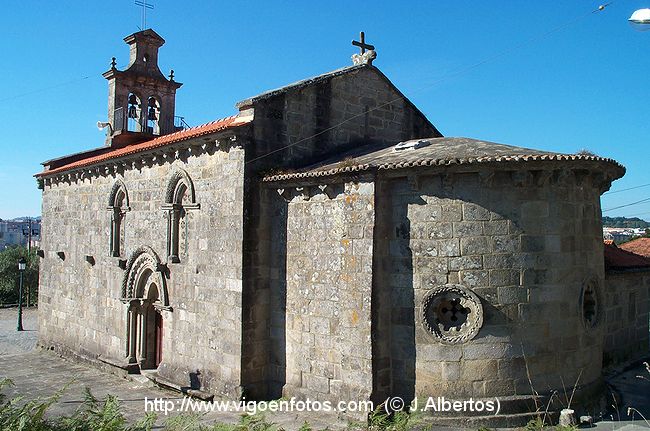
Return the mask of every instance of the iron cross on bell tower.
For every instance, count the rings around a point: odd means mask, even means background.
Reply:
[[[147,2],[147,0],[135,0],[134,4],[142,8],[142,26],[141,30],[146,30],[146,19],[147,9],[154,9],[154,5],[150,3]]]
[[[360,54],[355,54],[352,56],[353,64],[358,65],[365,64],[372,65],[372,61],[376,58],[376,54],[374,45],[368,44],[365,41],[365,34],[362,30],[360,33],[360,41],[353,40],[351,44],[360,48]]]

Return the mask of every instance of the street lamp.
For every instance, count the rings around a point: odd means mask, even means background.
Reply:
[[[628,20],[632,26],[636,29],[640,31],[645,31],[650,30],[650,9],[644,8],[646,9],[639,9],[633,12]]]
[[[20,275],[19,287],[19,291],[18,316],[17,331],[23,331],[22,318],[22,308],[23,286],[23,274],[26,267],[26,260],[22,256],[18,262],[18,267]]]

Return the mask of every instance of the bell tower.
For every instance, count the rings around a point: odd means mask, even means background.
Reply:
[[[151,29],[147,29],[128,36],[123,40],[130,46],[130,58],[128,67],[124,71],[117,70],[115,57],[113,57],[110,70],[103,74],[109,83],[108,118],[110,125],[106,140],[106,146],[119,147],[144,141],[180,130],[174,125],[175,113],[175,92],[182,84],[174,81],[173,69],[167,79],[161,72],[158,66],[158,50],[165,43],[164,39]]]

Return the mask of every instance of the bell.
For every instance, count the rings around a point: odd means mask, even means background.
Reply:
[[[137,119],[138,117],[137,110],[135,105],[130,105],[128,111],[128,118],[130,118]]]
[[[148,114],[148,120],[155,121],[157,120],[156,111],[154,107],[149,107]]]

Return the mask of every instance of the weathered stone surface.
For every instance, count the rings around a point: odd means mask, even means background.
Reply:
[[[123,304],[121,286],[126,272],[118,266],[118,259],[127,259],[140,246],[149,245],[164,262],[167,258],[167,222],[162,208],[168,183],[176,170],[182,168],[190,175],[200,209],[186,213],[187,234],[180,263],[168,263],[167,287],[171,310],[161,310],[164,333],[162,337],[162,362],[158,368],[160,374],[181,384],[189,385],[189,373],[199,370],[201,387],[215,393],[236,394],[240,383],[241,308],[241,261],[243,202],[243,149],[234,148],[190,158],[183,162],[178,160],[127,171],[122,174],[47,186],[43,192],[43,218],[44,234],[42,247],[46,254],[42,262],[39,298],[40,310],[40,344],[47,346],[80,349],[90,356],[125,362],[127,351],[127,304]],[[121,258],[109,256],[109,233],[111,214],[106,209],[112,187],[120,179],[127,189],[130,209],[123,220],[125,234]],[[84,262],[85,255],[92,255],[97,263],[93,266]],[[61,260],[55,255],[58,250],[66,251],[66,260]]]
[[[612,279],[618,289],[605,293],[598,196],[607,183],[597,170],[611,162],[582,157],[578,159],[462,138],[443,140],[469,156],[457,161],[445,146],[424,145],[425,153],[413,148],[397,151],[395,143],[440,134],[374,67],[355,66],[246,100],[237,105],[251,116],[247,127],[148,152],[139,159],[45,182],[43,196],[43,259],[40,302],[42,309],[41,344],[60,350],[133,367],[152,368],[155,341],[161,338],[162,358],[156,372],[169,379],[233,398],[277,398],[281,395],[332,401],[403,396],[489,397],[532,393],[531,383],[538,388],[561,390],[562,382],[595,383],[600,377],[603,342],[612,355],[629,355],[647,344],[648,280]],[[264,176],[269,170],[290,172],[335,157],[335,174]],[[368,152],[344,160],[339,155],[369,147]],[[418,158],[418,154],[441,153],[444,157]],[[483,152],[499,156],[486,163]]]

